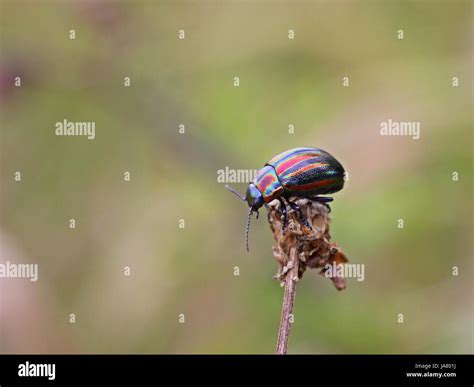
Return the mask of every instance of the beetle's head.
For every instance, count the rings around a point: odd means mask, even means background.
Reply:
[[[246,248],[249,252],[249,245],[248,240],[251,218],[252,212],[256,212],[258,220],[258,209],[264,205],[264,199],[262,194],[253,183],[249,184],[245,197],[228,185],[224,186],[233,193],[243,201],[247,202],[249,207],[247,224],[246,231]]]
[[[248,187],[246,194],[245,199],[247,202],[252,211],[256,211],[258,215],[258,210],[264,203],[264,199],[262,194],[252,182]]]

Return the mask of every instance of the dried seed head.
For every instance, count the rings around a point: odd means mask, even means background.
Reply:
[[[284,233],[282,233],[282,224],[280,206],[279,201],[273,201],[268,206],[268,219],[277,244],[273,248],[273,254],[276,258],[279,266],[279,269],[275,277],[281,281],[285,281],[285,276],[288,270],[287,265],[289,262],[289,253],[292,248],[297,248],[299,263],[298,277],[301,278],[307,268],[321,269],[320,274],[324,275],[326,265],[334,262],[337,264],[343,264],[348,261],[344,254],[342,253],[335,243],[330,242],[329,226],[330,220],[327,206],[318,202],[313,202],[307,199],[297,199],[296,204],[300,207],[301,213],[305,215],[312,228],[306,227],[303,223],[300,214],[296,211],[287,211],[287,226]],[[346,286],[344,277],[331,277],[331,279],[338,290],[344,289]]]

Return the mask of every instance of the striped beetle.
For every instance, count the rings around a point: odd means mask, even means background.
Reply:
[[[326,204],[334,198],[319,195],[331,194],[340,191],[344,185],[345,172],[343,167],[332,155],[321,149],[309,147],[298,147],[283,152],[275,156],[264,165],[257,173],[256,179],[249,184],[245,197],[226,184],[226,188],[248,204],[249,208],[246,232],[246,247],[249,252],[248,237],[252,212],[256,212],[258,219],[258,210],[265,204],[275,199],[280,201],[282,216],[282,223],[283,233],[286,223],[286,209],[287,203],[291,208],[299,213],[303,223],[307,226],[311,227],[297,205],[288,199],[292,197],[306,198]]]

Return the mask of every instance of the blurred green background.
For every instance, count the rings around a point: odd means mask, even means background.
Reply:
[[[349,280],[347,289],[338,293],[330,281],[308,270],[298,288],[289,352],[294,353],[472,353],[473,347],[472,197],[472,2],[468,1],[199,1],[23,1],[1,0],[1,196],[0,260],[39,264],[39,281],[0,279],[0,352],[147,353],[274,353],[283,291],[272,277],[278,267],[270,249],[274,241],[264,216],[252,223],[250,255],[246,253],[243,240],[246,208],[217,181],[217,169],[257,169],[278,152],[297,146],[319,146],[337,157],[349,173],[349,180],[332,205],[332,236],[353,263],[365,263],[365,281]],[[96,139],[54,136],[55,122],[64,120],[96,122]],[[380,122],[389,120],[421,121],[421,138],[380,136]],[[69,229],[69,218],[77,219],[76,230]],[[15,171],[22,171],[22,182],[14,181]],[[123,181],[124,171],[131,172],[131,182]],[[295,29],[295,40],[288,39],[288,29]],[[21,87],[14,87],[14,77],[21,76]],[[180,123],[187,127],[184,135],[177,133]],[[186,39],[178,39],[178,30],[185,29]],[[123,87],[124,77],[131,78],[131,87]],[[404,219],[405,229],[396,228],[399,218]],[[398,313],[404,313],[405,323],[397,323]],[[69,39],[69,30],[76,30],[76,40]],[[452,86],[452,77],[459,77],[459,87]],[[459,172],[459,181],[452,181],[452,171]],[[131,267],[131,276],[124,276],[124,266]],[[452,276],[452,266],[459,267],[459,276]],[[76,324],[69,323],[70,313],[76,314]],[[349,88],[342,85],[344,76],[349,76]],[[289,124],[295,125],[295,134],[288,134]],[[179,219],[185,219],[185,229],[178,228]],[[240,267],[240,276],[234,276],[234,266]],[[401,28],[405,39],[396,38]],[[237,75],[241,86],[232,85]],[[186,323],[177,321],[183,312]],[[235,186],[244,192],[245,184]]]

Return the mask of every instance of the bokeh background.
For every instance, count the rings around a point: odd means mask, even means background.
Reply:
[[[217,169],[257,169],[275,154],[295,146],[319,146],[337,157],[349,173],[349,180],[332,205],[332,236],[353,263],[365,263],[365,282],[349,279],[347,289],[338,293],[330,281],[310,270],[299,284],[289,351],[293,353],[467,353],[473,352],[472,47],[472,1],[198,1],[1,1],[1,197],[0,260],[39,264],[39,280],[0,279],[0,351],[4,353],[270,353],[274,352],[283,291],[272,277],[277,268],[271,249],[273,240],[264,216],[251,225],[251,253],[246,253],[243,242],[246,207],[217,182]],[[64,120],[96,122],[96,138],[56,137],[54,123]],[[380,123],[389,119],[421,122],[421,138],[380,136]],[[22,87],[14,87],[14,77],[22,76]],[[22,182],[14,181],[14,172],[22,171]],[[69,229],[69,218],[76,219],[76,230]],[[124,171],[131,172],[131,182],[123,181]],[[179,29],[185,29],[186,39],[178,40]],[[295,29],[295,40],[288,39],[288,29]],[[184,135],[177,133],[180,123],[187,127]],[[405,323],[397,323],[398,313],[404,313]],[[122,85],[126,76],[131,77],[131,87]],[[233,87],[234,76],[240,77],[240,87]],[[76,40],[69,39],[69,30],[76,30]],[[459,77],[459,87],[452,86],[452,77]],[[131,267],[131,276],[124,276],[124,266]],[[70,313],[77,315],[75,325],[69,322]],[[396,227],[400,217],[405,223],[403,230]],[[452,276],[453,265],[459,268],[459,276]],[[345,75],[350,79],[349,87],[342,86]],[[295,134],[288,134],[289,124],[295,125]],[[452,181],[453,171],[459,172],[459,181]],[[185,229],[178,228],[179,219],[185,219]],[[185,314],[185,324],[179,323],[179,314]],[[405,39],[396,38],[401,28]],[[241,275],[233,276],[237,265]]]

